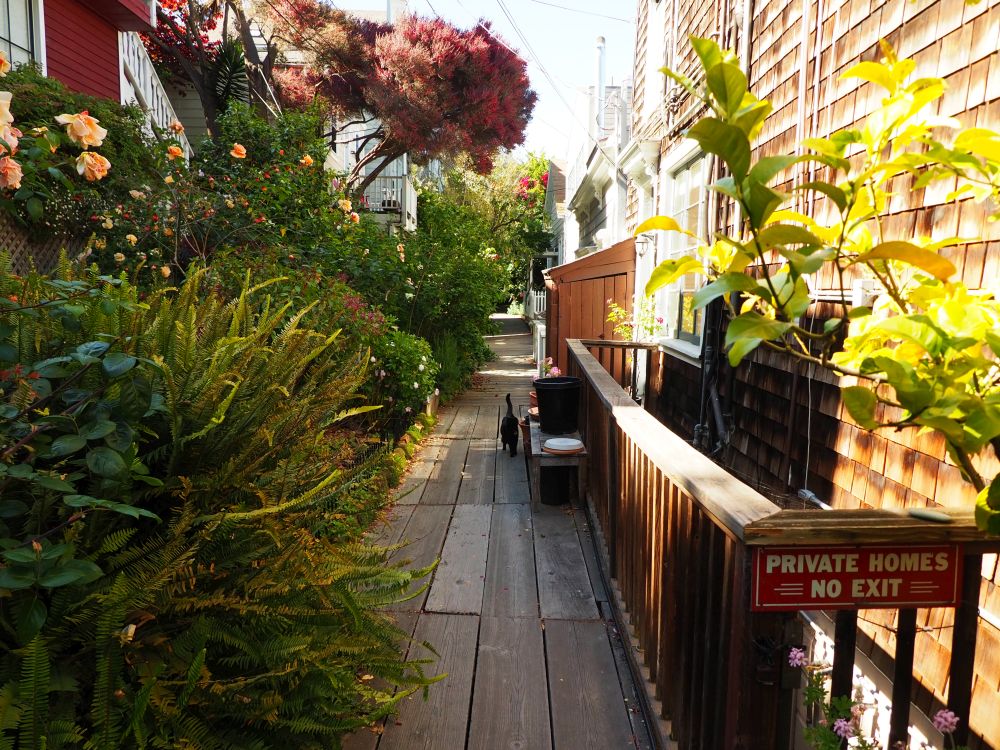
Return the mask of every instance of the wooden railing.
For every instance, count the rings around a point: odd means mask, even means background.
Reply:
[[[968,714],[975,650],[975,625],[981,553],[1000,551],[1000,541],[978,532],[971,511],[947,509],[952,523],[934,524],[891,511],[784,511],[669,431],[628,395],[588,348],[615,348],[611,342],[568,340],[568,374],[582,378],[580,428],[590,455],[586,497],[603,545],[603,561],[636,648],[630,654],[647,672],[652,689],[647,711],[658,701],[680,750],[787,749],[792,723],[791,698],[800,676],[786,665],[787,648],[801,642],[794,613],[752,612],[750,603],[752,549],[759,546],[910,544],[914,542],[963,544],[967,582],[954,629],[966,641],[953,648],[949,697],[949,706]],[[832,691],[836,695],[850,695],[853,669],[856,610],[838,614]],[[894,730],[907,725],[913,656],[898,642],[892,716]],[[901,610],[901,623],[910,623],[912,610]]]
[[[585,347],[628,395],[645,406],[647,411],[653,411],[648,401],[660,390],[658,380],[662,371],[659,365],[659,348],[657,344],[643,342],[596,339],[581,339],[580,343]]]

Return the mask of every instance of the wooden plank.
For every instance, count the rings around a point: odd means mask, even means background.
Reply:
[[[482,608],[492,507],[479,505],[460,505],[455,507],[442,553],[426,603],[427,611],[458,613],[480,613]]]
[[[462,480],[462,476],[470,445],[470,436],[478,414],[479,406],[464,406],[458,408],[458,413],[444,441],[440,458],[435,464],[420,500],[420,504],[455,504]]]
[[[617,675],[605,624],[601,621],[583,622],[548,620],[545,624],[545,640],[550,691],[552,724],[555,750],[577,750],[581,748],[633,748],[632,732]]]
[[[420,645],[411,649],[411,657],[431,659],[427,669],[430,674],[447,674],[447,678],[430,686],[426,702],[419,691],[401,702],[398,719],[389,721],[378,750],[440,750],[444,748],[462,748],[465,744],[476,651],[479,618],[471,615],[460,615],[425,613],[420,615],[414,638],[418,644],[426,641],[435,647],[438,657]]]
[[[536,578],[531,509],[528,504],[500,504],[493,507],[487,563],[485,589],[483,600],[483,614],[493,616],[538,617],[538,592]]]
[[[471,440],[461,483],[456,501],[458,504],[491,505],[494,499],[496,462],[498,459],[496,437],[487,439],[475,438]]]
[[[618,625],[610,625],[608,633],[613,657],[623,695],[625,705],[634,740],[634,747],[640,750],[654,750],[654,744],[642,710],[643,697],[639,693],[640,687],[633,678],[627,652],[633,646],[627,641],[628,635],[619,631]],[[598,602],[602,620],[607,623],[615,623],[611,602]]]
[[[595,599],[598,603],[610,601],[609,594],[605,586],[596,555],[593,533],[585,512],[581,509],[575,509],[574,519],[581,549]]]
[[[374,544],[382,546],[391,546],[399,543],[412,516],[413,506],[398,504],[389,508],[384,519],[369,530],[369,539]]]
[[[548,750],[551,745],[544,651],[541,623],[534,618],[526,619],[483,617],[481,624],[470,729],[467,750],[496,750],[502,748],[530,748],[534,750]]]
[[[540,506],[534,512],[534,541],[540,609],[542,618],[585,620],[598,618],[598,613],[594,596],[573,518],[558,508]]]
[[[393,560],[409,560],[408,567],[413,568],[425,567],[431,564],[440,556],[443,543],[446,535],[453,506],[420,505],[413,508],[411,517],[402,536],[402,541],[407,545],[393,555]],[[413,599],[393,605],[392,611],[420,611],[428,593],[425,591]],[[424,585],[425,581],[421,581],[418,585]]]
[[[494,503],[528,503],[530,496],[528,485],[528,477],[524,459],[522,455],[523,451],[519,451],[519,456],[511,457],[502,453],[500,443],[498,439],[496,443],[497,454],[495,472],[495,484]]]
[[[472,439],[496,439],[499,434],[498,430],[500,417],[506,413],[506,405],[505,401],[501,400],[498,408],[491,408],[487,406],[480,406],[476,421],[471,434]],[[517,405],[513,403],[516,416]],[[513,399],[514,394],[512,394],[512,403]]]

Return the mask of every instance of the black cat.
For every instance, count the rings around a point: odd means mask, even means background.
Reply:
[[[510,447],[510,456],[517,456],[517,446],[520,429],[517,419],[514,414],[509,392],[506,396],[507,412],[501,421],[500,426],[500,433],[503,449]]]

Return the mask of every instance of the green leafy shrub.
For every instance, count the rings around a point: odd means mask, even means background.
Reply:
[[[1,307],[0,505],[0,742],[21,747],[87,747],[324,748],[335,746],[340,733],[372,722],[425,680],[418,664],[403,663],[396,644],[402,633],[378,610],[401,596],[421,574],[386,564],[387,552],[355,541],[384,503],[385,457],[339,426],[360,410],[354,392],[364,374],[363,355],[336,347],[337,334],[307,328],[309,309],[292,314],[256,287],[231,300],[202,290],[202,272],[176,290],[163,289],[140,302],[135,288],[108,277],[73,278],[64,267],[61,279],[0,277]],[[405,688],[395,695],[371,683],[372,675]]]
[[[34,66],[24,65],[8,73],[3,82],[4,89],[12,93],[11,108],[17,127],[27,135],[35,128],[47,128],[54,137],[62,129],[54,120],[59,114],[85,112],[98,119],[108,133],[99,150],[112,164],[106,177],[98,182],[56,180],[45,175],[44,193],[37,194],[44,199],[44,211],[36,215],[29,214],[25,201],[4,201],[3,207],[38,235],[68,235],[84,238],[100,225],[97,217],[112,212],[115,206],[129,201],[129,190],[152,176],[155,163],[152,153],[155,142],[145,129],[145,118],[139,107],[127,107],[110,100],[74,92],[56,79],[43,76]],[[61,149],[75,157],[81,150],[62,139]],[[39,143],[40,149],[49,145]]]

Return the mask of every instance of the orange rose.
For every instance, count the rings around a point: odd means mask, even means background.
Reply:
[[[175,120],[169,124],[169,130],[175,134],[179,135],[183,133],[185,129],[183,124],[179,120]]]
[[[238,159],[242,159],[246,158],[247,154],[246,148],[242,145],[238,143],[234,143],[233,147],[229,153],[233,157]]]
[[[7,188],[16,189],[20,188],[23,172],[20,164],[8,156],[3,156],[0,160],[0,188]]]
[[[179,157],[183,157],[184,151],[180,147],[175,145],[170,145],[167,150],[167,157],[169,160],[173,160]]]
[[[10,105],[12,97],[12,92],[0,91],[0,124],[10,125],[14,120],[13,116],[10,111]]]
[[[84,151],[77,158],[76,163],[76,167],[79,174],[85,176],[87,181],[98,181],[104,178],[107,174],[111,167],[110,162],[104,157],[96,152]]]
[[[7,143],[10,149],[10,155],[14,155],[18,151],[19,139],[23,134],[18,128],[7,125],[3,125],[0,129],[0,139]]]
[[[97,147],[101,146],[107,134],[107,130],[101,127],[98,120],[89,115],[86,110],[76,114],[61,114],[55,118],[56,122],[66,126],[67,136],[75,143],[85,149],[92,146]]]
[[[300,164],[307,167],[312,165],[315,162],[309,154],[305,154],[299,161]]]
[[[359,213],[353,212],[350,215],[350,219],[354,224],[359,223],[360,218],[358,214]]]
[[[11,69],[11,65],[7,58],[1,50],[0,52],[0,77],[5,77],[10,70]]]

